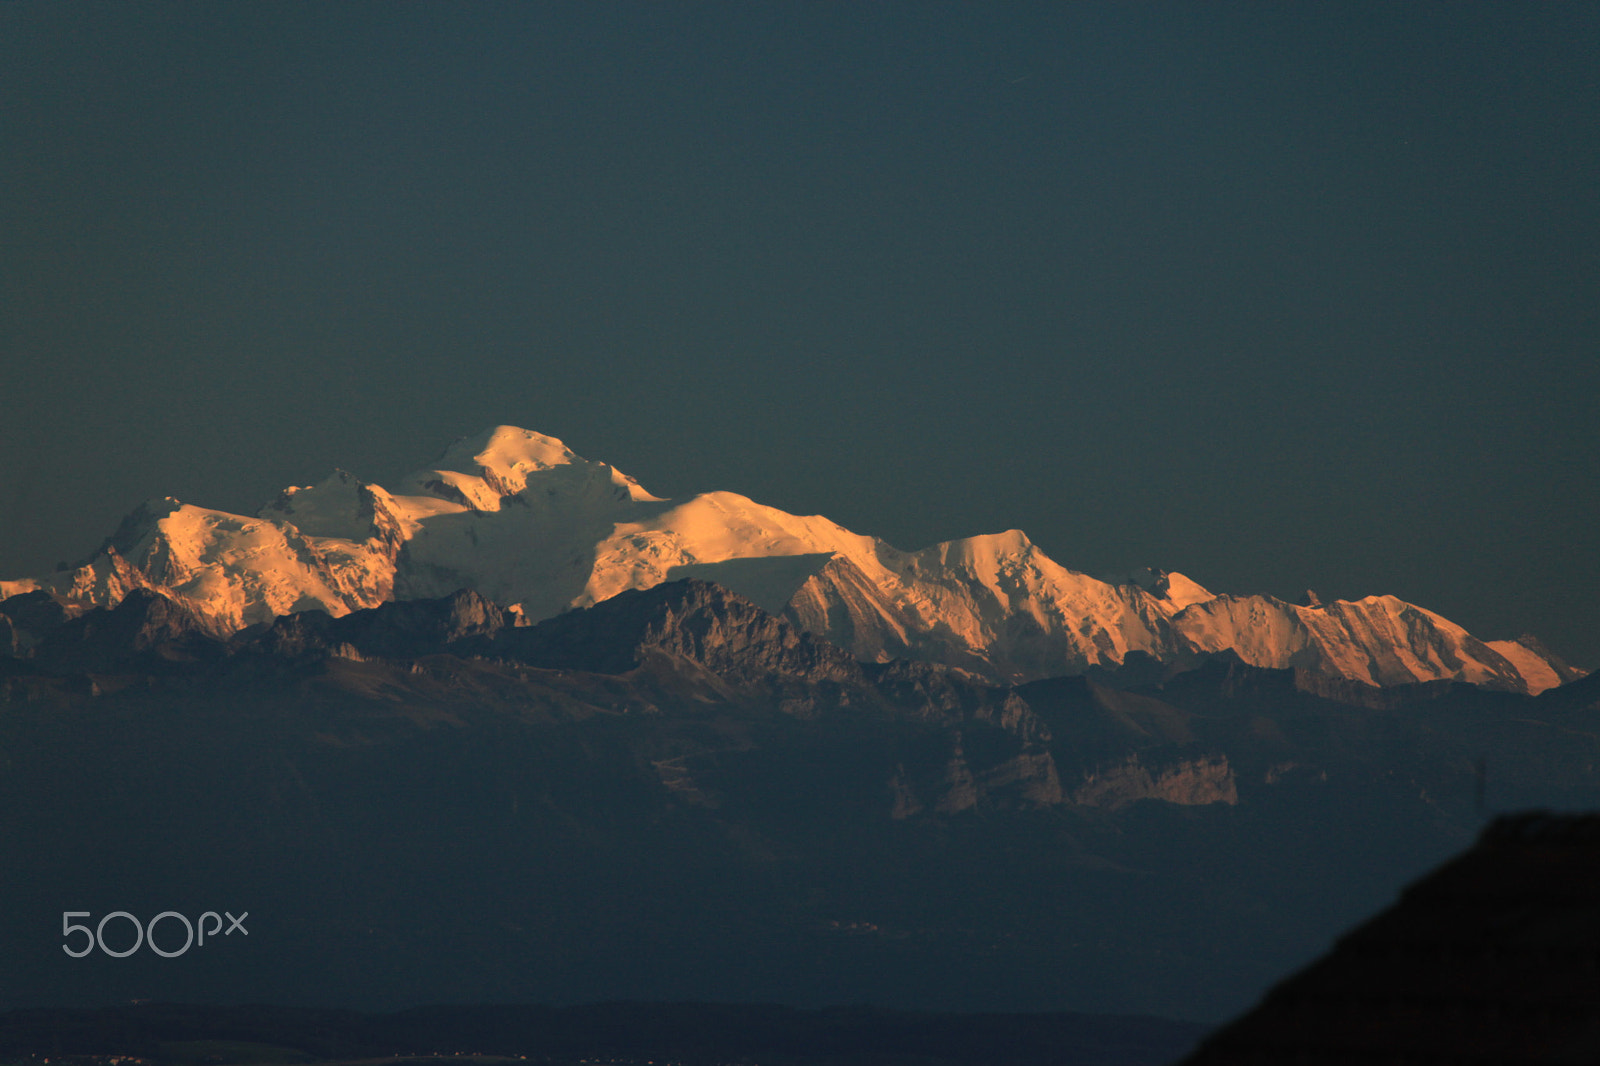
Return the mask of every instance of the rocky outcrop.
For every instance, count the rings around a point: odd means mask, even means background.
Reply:
[[[32,658],[40,667],[59,672],[99,672],[121,668],[149,653],[169,662],[181,662],[220,654],[221,647],[208,624],[186,603],[150,589],[132,589],[114,608],[86,612],[50,630],[33,652]]]
[[[867,687],[861,665],[844,651],[801,630],[718,585],[696,580],[686,580],[623,593],[585,610],[567,613],[524,630],[505,634],[494,651],[534,664],[555,664],[606,673],[624,673],[639,665],[643,649],[653,649],[688,660],[733,683],[764,685],[780,680]]]
[[[1071,793],[1071,803],[1115,810],[1147,798],[1188,806],[1218,803],[1238,804],[1238,794],[1234,774],[1225,756],[1211,756],[1182,761],[1152,769],[1143,764],[1139,756],[1134,755],[1117,765],[1085,775],[1081,783]]]
[[[16,656],[24,654],[34,647],[50,632],[66,622],[69,616],[65,608],[46,592],[37,590],[0,601],[0,629],[4,630],[0,638],[0,653]]]
[[[291,658],[332,653],[335,648],[345,647],[366,656],[402,659],[440,653],[474,642],[492,641],[501,631],[516,624],[516,618],[472,590],[464,590],[438,600],[418,600],[389,603],[336,618],[320,612],[305,612],[281,617],[259,632],[245,633],[237,643],[242,652]]]

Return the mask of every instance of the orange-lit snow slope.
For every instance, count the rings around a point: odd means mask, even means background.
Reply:
[[[1107,582],[1067,569],[1044,555],[1020,530],[970,537],[908,553],[817,516],[795,516],[726,491],[664,501],[607,464],[581,458],[553,437],[503,425],[457,443],[393,493],[339,471],[315,486],[288,489],[254,519],[160,499],[140,507],[89,564],[46,577],[0,583],[0,598],[41,588],[74,611],[115,604],[132,587],[150,587],[188,601],[220,636],[281,614],[314,609],[340,615],[389,600],[443,596],[464,587],[521,610],[532,622],[636,588],[690,576],[713,580],[870,661],[913,657],[961,666],[997,681],[1021,681],[1120,664],[1133,651],[1170,663],[1230,649],[1251,665],[1308,670],[1380,686],[1445,678],[1533,693],[1559,682],[1558,670],[1535,644],[1481,642],[1447,619],[1389,596],[1306,608],[1267,597],[1215,595],[1182,575],[1148,572],[1140,581]]]

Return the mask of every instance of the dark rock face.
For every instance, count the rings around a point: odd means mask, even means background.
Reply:
[[[40,636],[65,622],[67,618],[66,610],[44,591],[35,591],[0,600],[0,615],[6,616],[20,629]]]
[[[1575,721],[1582,720],[1582,716],[1590,712],[1600,712],[1600,670],[1542,693],[1537,698],[1543,713],[1557,715]]]
[[[642,649],[653,648],[687,659],[735,683],[763,684],[776,680],[865,684],[861,666],[840,648],[804,632],[717,585],[695,580],[665,583],[648,590],[629,590],[586,611],[575,611],[545,621],[522,632],[509,634],[496,647],[529,663],[560,664],[609,673],[622,673],[636,666]]]
[[[503,609],[470,590],[464,590],[437,600],[396,601],[334,619],[321,612],[308,611],[279,617],[265,627],[240,632],[231,642],[238,653],[249,655],[268,655],[285,658],[321,657],[344,645],[363,655],[401,659],[439,653],[464,641],[491,639],[510,624]]]
[[[33,654],[42,667],[57,671],[92,672],[115,669],[146,655],[179,661],[221,650],[206,624],[187,605],[152,590],[139,588],[129,591],[115,608],[88,612],[51,629]]]
[[[19,656],[28,652],[50,632],[63,624],[67,618],[65,610],[44,591],[35,591],[0,600],[0,654]]]

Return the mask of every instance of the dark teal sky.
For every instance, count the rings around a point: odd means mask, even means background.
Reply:
[[[251,513],[285,485],[317,481],[336,465],[381,483],[427,462],[452,439],[504,421],[554,434],[666,495],[725,488],[910,547],[1018,526],[1065,565],[1095,573],[1149,564],[1180,570],[1216,590],[1348,598],[1394,592],[1495,639],[1530,629],[1580,665],[1600,667],[1600,4],[1225,4],[89,4],[55,0],[0,4],[0,576],[17,577],[90,552],[132,506],[152,494]]]

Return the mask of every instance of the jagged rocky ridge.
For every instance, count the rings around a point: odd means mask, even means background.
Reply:
[[[95,691],[143,676],[144,684],[247,688],[268,678],[328,670],[330,662],[366,663],[392,676],[396,695],[438,661],[451,662],[450,672],[503,672],[536,706],[551,686],[565,689],[564,711],[583,719],[598,713],[693,714],[717,707],[799,721],[913,723],[945,730],[947,749],[920,796],[902,764],[884,785],[896,818],[926,810],[951,813],[997,802],[1022,807],[1059,804],[1119,808],[1147,798],[1183,805],[1239,802],[1234,760],[1263,783],[1282,778],[1297,745],[1250,714],[1314,707],[1323,724],[1410,709],[1470,705],[1477,686],[1441,681],[1379,689],[1305,669],[1277,670],[1252,666],[1230,652],[1209,656],[1189,671],[1151,670],[1144,660],[1077,676],[998,686],[961,668],[908,660],[866,663],[714,583],[688,579],[628,592],[536,624],[468,589],[437,599],[391,602],[338,617],[322,612],[295,612],[221,638],[185,602],[155,590],[133,589],[118,605],[70,617],[39,591],[6,600],[1,618],[21,617],[44,633],[24,660],[13,660],[0,694],[14,702],[79,677]],[[1532,698],[1484,694],[1485,705],[1567,727],[1600,707],[1600,677],[1592,676]],[[1593,777],[1592,736],[1573,751],[1574,782]],[[430,681],[405,699],[451,703],[462,695]],[[1447,743],[1461,752],[1471,743],[1470,730]]]
[[[677,501],[659,499],[609,465],[578,457],[556,439],[513,427],[498,427],[450,447],[433,469],[414,474],[398,495],[339,471],[316,486],[289,489],[253,519],[163,499],[143,504],[85,564],[47,577],[0,582],[0,597],[42,591],[69,613],[115,605],[136,588],[158,590],[186,604],[209,631],[220,637],[291,614],[316,610],[339,616],[386,602],[443,596],[466,587],[534,622],[673,579],[696,578],[717,582],[866,662],[911,659],[954,665],[997,683],[1075,674],[1144,657],[1181,670],[1223,651],[1259,667],[1304,670],[1376,686],[1451,679],[1510,691],[1538,692],[1581,676],[1530,638],[1485,643],[1434,613],[1385,595],[1302,607],[1269,597],[1216,595],[1180,574],[1151,571],[1122,582],[1105,582],[1061,567],[1016,530],[905,552],[816,516],[793,516],[728,492],[712,492]],[[12,617],[0,626],[0,648],[25,654],[35,632]]]
[[[935,774],[898,769],[888,787],[897,818],[926,809],[952,814],[987,801],[1120,807],[1147,797],[1185,804],[1237,801],[1226,756],[1198,753],[1188,735],[1156,754],[1152,745],[1121,747],[1105,766],[1098,751],[1088,763],[1076,743],[1063,749],[1068,771],[1064,786],[1045,716],[1058,714],[1063,700],[1116,701],[1113,690],[1087,685],[1039,689],[1032,703],[1012,687],[994,687],[958,669],[907,661],[869,665],[715,584],[691,579],[623,593],[594,606],[531,625],[468,589],[440,599],[396,602],[338,617],[301,611],[220,640],[183,602],[144,588],[131,591],[118,605],[57,622],[0,692],[16,700],[50,676],[84,677],[96,692],[130,673],[242,688],[258,680],[258,671],[311,668],[331,660],[387,663],[405,678],[426,672],[428,656],[495,664],[537,696],[550,672],[631,678],[624,697],[613,683],[587,710],[569,702],[573,714],[717,705],[802,719],[845,714],[855,719],[931,723],[948,732]],[[984,735],[976,760],[966,755],[972,729]],[[9,602],[43,606],[54,602],[34,592]],[[679,764],[671,774],[682,786],[688,772]]]

